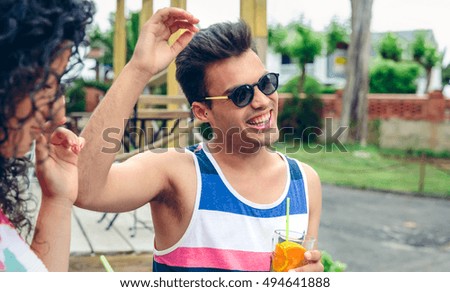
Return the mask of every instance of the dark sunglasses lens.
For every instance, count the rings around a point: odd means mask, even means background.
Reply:
[[[264,94],[269,95],[273,93],[277,90],[278,84],[278,77],[277,75],[273,73],[269,73],[262,77],[258,85],[259,88]]]
[[[251,101],[253,97],[254,91],[252,87],[248,85],[242,85],[234,90],[230,97],[236,106],[240,107],[244,107],[248,105]]]

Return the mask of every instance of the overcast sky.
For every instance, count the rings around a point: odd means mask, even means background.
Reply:
[[[377,32],[422,29],[432,29],[439,46],[441,52],[447,47],[444,63],[450,63],[450,5],[450,0],[374,0],[371,31]],[[334,16],[343,21],[350,18],[351,13],[350,0],[267,0],[267,15],[269,24],[281,23],[286,24],[302,15],[310,24],[314,30],[321,31],[328,25]],[[213,23],[218,22],[239,19],[239,0],[187,0],[187,10],[200,19],[200,24],[203,29]],[[94,20],[103,30],[109,26],[108,19],[109,12],[115,11],[116,0],[95,0],[97,7],[97,13]],[[126,0],[126,11],[139,11],[141,7],[141,0]],[[169,0],[154,0],[154,10],[171,5]]]

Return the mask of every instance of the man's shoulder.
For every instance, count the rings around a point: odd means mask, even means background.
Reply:
[[[294,161],[298,164],[301,169],[303,170],[304,174],[308,180],[309,181],[320,182],[320,179],[318,174],[315,169],[308,164],[301,161],[295,158],[290,157],[286,156],[288,160]]]
[[[315,169],[308,164],[307,164],[303,162],[299,162],[304,170],[306,175],[309,177],[319,179],[319,176]]]

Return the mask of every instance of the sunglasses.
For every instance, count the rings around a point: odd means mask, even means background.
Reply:
[[[203,99],[208,100],[231,99],[237,107],[242,108],[246,106],[252,102],[254,95],[254,86],[257,86],[260,91],[266,95],[271,95],[277,90],[278,86],[278,81],[279,73],[267,73],[259,79],[257,83],[249,85],[250,84],[245,84],[237,87],[227,96],[222,96],[206,97]]]

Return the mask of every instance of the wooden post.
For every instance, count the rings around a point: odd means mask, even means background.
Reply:
[[[424,192],[424,184],[426,168],[426,158],[425,153],[422,153],[420,163],[420,168],[419,181],[419,185],[418,190],[420,194],[423,194]]]
[[[140,12],[139,23],[139,30],[141,31],[143,26],[146,22],[153,14],[153,0],[142,0],[142,7]],[[145,138],[150,137],[152,129],[152,128],[144,129],[142,126],[142,122],[138,121],[136,121],[136,128],[141,129],[143,131],[139,131],[138,135],[144,135]],[[140,143],[139,147],[143,147],[147,144],[148,140],[142,139],[139,137],[137,138]],[[134,109],[135,113],[135,117],[137,115],[137,111],[141,106],[138,102]],[[149,126],[150,125],[146,125],[146,128]],[[143,144],[145,145],[141,145],[141,143]]]
[[[266,63],[266,59],[268,43],[267,13],[267,0],[240,0],[240,17],[250,26],[251,30],[256,46],[258,54],[264,65]]]
[[[140,14],[140,30],[141,30],[146,21],[153,15],[153,0],[142,0],[142,8]]]
[[[175,75],[176,73],[176,68],[175,61],[174,61],[169,65],[167,75],[167,92],[169,96],[178,95],[181,93],[178,82],[177,83]],[[172,7],[176,7],[184,9],[187,7],[186,0],[171,0],[171,5]],[[177,33],[174,33],[170,38],[168,43],[173,44],[178,38],[181,34],[182,32],[181,30]],[[169,105],[169,109],[174,105]]]
[[[114,29],[115,32],[114,37],[113,58],[114,78],[116,79],[121,71],[124,67],[126,63],[126,33],[125,29],[126,25],[125,14],[125,0],[117,0],[117,4]]]
[[[178,95],[182,92],[177,81],[175,76],[176,74],[176,68],[175,61],[174,61],[169,65],[167,75],[167,94],[170,96]],[[171,5],[172,7],[176,7],[184,9],[186,9],[187,5],[186,0],[171,0]],[[169,42],[171,44],[173,44],[178,38],[181,35],[182,31],[181,29],[179,32],[175,33],[170,37]],[[177,108],[179,106],[170,104],[168,106],[169,109]]]
[[[178,83],[176,79],[176,68],[175,61],[172,61],[167,70],[167,96],[173,96],[178,95],[182,93]],[[176,7],[186,9],[187,5],[186,0],[171,0],[171,7]],[[169,44],[173,44],[183,32],[183,29],[172,35],[169,40]],[[178,109],[178,104],[168,104],[166,109],[171,110]],[[175,126],[173,121],[167,123],[168,132]],[[174,147],[180,145],[175,145],[174,141],[179,141],[175,139],[176,140],[169,141],[168,147]]]
[[[187,4],[187,0],[171,0],[171,7],[175,7],[180,8],[186,10]]]

